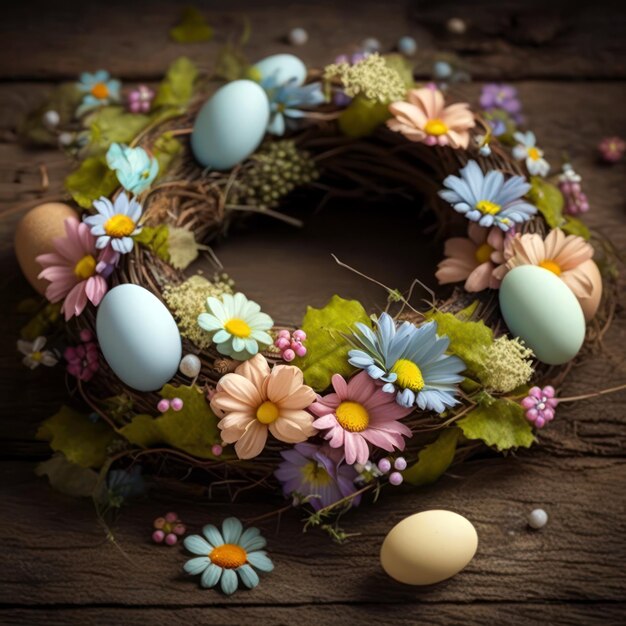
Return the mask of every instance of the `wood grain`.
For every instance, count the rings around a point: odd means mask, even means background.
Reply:
[[[624,180],[626,164],[600,168],[593,148],[607,134],[626,134],[623,11],[619,2],[594,3],[578,8],[563,2],[373,2],[294,3],[234,1],[228,3],[196,2],[216,28],[216,42],[182,47],[165,40],[169,27],[175,23],[181,7],[165,0],[93,3],[69,0],[63,3],[25,3],[5,9],[0,25],[4,53],[0,59],[0,332],[0,533],[4,539],[0,586],[0,623],[5,624],[248,624],[360,624],[370,622],[405,624],[623,624],[625,607],[626,528],[623,493],[626,478],[624,393],[559,407],[557,419],[541,434],[539,447],[503,458],[482,458],[452,469],[439,484],[425,489],[384,494],[380,502],[349,514],[344,525],[361,535],[339,547],[315,530],[302,535],[300,512],[262,523],[277,567],[256,590],[229,597],[199,589],[196,581],[181,574],[184,550],[154,547],[149,540],[151,519],[174,507],[193,530],[231,514],[250,519],[274,509],[281,501],[189,502],[161,492],[125,510],[114,528],[116,546],[108,542],[90,503],[63,497],[33,474],[33,462],[48,456],[47,446],[32,439],[39,423],[65,399],[63,371],[22,370],[14,342],[22,320],[16,313],[17,302],[32,295],[12,256],[12,231],[25,208],[46,195],[63,196],[62,180],[72,166],[56,151],[38,151],[17,146],[14,133],[21,117],[60,79],[73,80],[80,71],[105,67],[126,80],[157,80],[170,60],[185,53],[209,69],[215,53],[244,11],[252,19],[251,60],[278,51],[295,52],[282,41],[289,27],[305,26],[311,42],[297,51],[310,66],[319,66],[373,34],[389,47],[402,33],[416,36],[420,46],[419,74],[426,75],[437,50],[453,50],[476,78],[517,80],[526,115],[553,165],[557,165],[565,148],[582,175],[593,207],[586,221],[612,238],[619,250],[626,251]],[[384,303],[384,293],[332,264],[330,251],[393,287],[405,288],[414,276],[429,281],[442,242],[429,241],[407,206],[394,203],[391,225],[369,207],[354,207],[335,201],[300,234],[271,223],[252,222],[251,227],[216,245],[216,252],[242,290],[268,304],[275,315],[298,320],[306,303],[320,304],[335,291],[363,299],[372,309]],[[449,508],[465,515],[477,526],[480,540],[478,555],[463,574],[433,588],[411,589],[391,582],[378,567],[378,552],[385,532],[405,515],[429,508]],[[625,380],[626,317],[622,303],[604,348],[573,371],[561,393],[573,395],[618,384]],[[534,507],[546,508],[551,520],[541,532],[529,531],[524,520]],[[449,36],[441,25],[451,16],[465,17],[471,28],[464,37]],[[480,84],[458,86],[455,97],[476,100]],[[42,165],[50,178],[47,190],[42,187]],[[378,233],[385,233],[378,248],[372,246]]]

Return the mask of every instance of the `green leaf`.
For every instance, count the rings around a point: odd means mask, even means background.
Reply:
[[[361,322],[370,326],[370,321],[363,306],[357,300],[346,300],[335,294],[323,309],[308,308],[302,323],[302,328],[307,334],[307,355],[293,362],[303,370],[305,382],[317,391],[321,391],[329,387],[332,375],[336,373],[348,377],[355,369],[347,362],[347,356],[351,347],[344,335],[352,333],[355,322]]]
[[[391,117],[387,104],[371,100],[360,94],[358,94],[340,115],[338,119],[339,129],[347,136],[353,138],[363,137],[369,135],[379,126]]]
[[[444,430],[434,442],[424,447],[418,454],[418,461],[402,473],[405,481],[415,486],[427,485],[434,482],[446,471],[453,461],[460,432],[458,428],[452,427]]]
[[[196,43],[208,41],[213,38],[213,30],[207,23],[204,17],[196,7],[186,7],[182,12],[179,24],[170,30],[170,38],[176,42],[184,44],[191,43]]]
[[[158,88],[156,96],[153,102],[153,107],[183,107],[188,104],[193,94],[194,83],[198,75],[198,71],[195,64],[191,60],[186,57],[180,57],[173,62],[168,69],[165,77]]]
[[[483,398],[478,406],[465,416],[456,422],[457,425],[468,439],[479,439],[500,451],[521,447],[527,448],[531,446],[535,439],[530,423],[526,420],[522,406],[505,398],[495,399],[487,394],[483,394]]]
[[[161,179],[165,174],[171,165],[175,157],[179,155],[182,150],[182,143],[174,137],[168,132],[166,132],[155,141],[152,147],[152,154],[157,159],[159,166],[159,173],[157,179]]]
[[[413,88],[415,85],[413,74],[413,63],[404,56],[397,53],[391,53],[383,56],[386,65],[391,69],[395,70],[398,74],[407,88],[407,90]]]
[[[141,131],[146,128],[151,121],[150,116],[141,114],[128,113],[122,106],[105,106],[97,109],[85,118],[84,123],[88,130],[89,142],[87,154],[91,156],[104,155],[112,143],[130,144]]]
[[[251,80],[259,81],[261,77],[259,73],[252,71],[250,64],[246,56],[243,52],[240,47],[229,42],[221,48],[217,55],[215,63],[214,74],[216,78],[223,79],[230,82],[231,81],[243,78],[248,78]]]
[[[47,476],[51,486],[56,490],[67,495],[75,497],[93,497],[99,485],[99,474],[92,469],[83,467],[75,463],[70,462],[63,454],[57,453],[48,460],[37,465],[34,472],[38,476]]]
[[[134,236],[134,240],[149,249],[160,258],[169,263],[169,227],[165,224],[161,224],[157,227],[143,226],[141,231],[138,235]]]
[[[543,216],[550,228],[556,228],[562,226],[564,219],[562,213],[564,203],[564,199],[561,192],[556,186],[537,176],[530,177],[531,189],[528,194],[529,199],[533,202]]]
[[[449,351],[458,356],[465,362],[468,373],[480,377],[488,365],[485,361],[485,356],[488,348],[493,342],[493,331],[481,321],[475,322],[467,320],[469,307],[456,315],[435,311],[426,314],[427,318],[437,321],[438,335],[447,335],[450,340]]]
[[[94,200],[102,196],[110,196],[117,187],[118,183],[115,173],[109,169],[103,157],[89,157],[80,164],[78,169],[67,176],[64,185],[78,205],[84,208],[90,208]]]
[[[589,230],[585,224],[579,219],[575,217],[568,215],[564,217],[565,223],[561,226],[562,230],[568,234],[580,236],[586,240],[588,240],[591,238],[591,234]]]
[[[49,441],[52,449],[63,453],[68,461],[75,463],[83,467],[99,467],[105,462],[107,455],[107,448],[115,437],[115,433],[105,421],[99,420],[94,423],[85,415],[69,407],[64,405],[56,414],[43,422],[36,435],[37,439]]]
[[[24,139],[35,144],[57,146],[58,142],[58,134],[50,131],[43,123],[43,115],[49,111],[56,111],[59,115],[59,126],[64,127],[68,125],[74,117],[76,109],[84,96],[78,89],[75,82],[62,84],[54,89],[41,104],[27,115],[19,126],[18,133]]]
[[[177,397],[183,400],[183,408],[179,411],[168,410],[156,419],[148,415],[138,415],[127,425],[119,431],[131,443],[145,447],[150,447],[160,444],[165,444],[202,458],[215,458],[211,449],[213,445],[220,442],[219,430],[217,426],[217,420],[202,392],[197,386],[174,386],[166,384],[161,391],[161,397],[170,399]]]
[[[35,314],[20,330],[20,337],[28,341],[33,341],[39,336],[45,336],[51,334],[57,327],[61,325],[62,319],[60,312],[62,303],[46,303],[42,308],[40,302],[38,302],[39,309]]]
[[[198,257],[200,247],[196,240],[193,232],[185,228],[170,227],[168,239],[169,259],[172,266],[177,269],[184,270]]]

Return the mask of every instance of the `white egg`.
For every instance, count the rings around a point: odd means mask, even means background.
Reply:
[[[197,116],[191,136],[191,146],[194,156],[202,165],[219,170],[227,170],[244,160],[253,153],[262,141],[269,121],[270,107],[266,93],[260,85],[250,80],[236,80],[220,88],[203,106]]]
[[[200,373],[201,367],[201,362],[198,356],[194,354],[186,354],[180,362],[179,367],[180,372],[184,375],[190,378],[194,378]]]
[[[409,516],[393,527],[384,540],[380,554],[381,565],[388,575],[400,582],[412,585],[430,585],[451,577],[464,568],[472,560],[477,548],[478,540],[475,528],[467,519],[456,513],[445,510],[429,510]]]
[[[536,530],[540,529],[546,525],[548,520],[548,516],[545,510],[541,509],[534,509],[529,515],[528,519],[528,523],[530,527]]]
[[[96,323],[96,331],[99,344],[105,359],[113,371],[125,384],[139,391],[154,391],[159,389],[174,376],[180,363],[182,350],[180,334],[175,321],[166,307],[154,294],[142,287],[132,284],[124,284],[113,288],[107,293],[98,307]]]
[[[289,33],[288,38],[290,43],[295,46],[300,46],[306,44],[308,40],[308,35],[307,31],[303,28],[298,27],[293,29]]]

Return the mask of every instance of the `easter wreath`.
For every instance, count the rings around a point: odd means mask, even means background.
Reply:
[[[589,207],[570,164],[554,181],[533,133],[518,131],[519,102],[512,87],[486,86],[477,112],[464,103],[447,104],[438,84],[415,85],[409,63],[397,55],[372,55],[340,59],[320,72],[309,71],[292,55],[277,55],[227,75],[232,80],[216,90],[185,57],[173,64],[156,94],[143,85],[130,93],[124,109],[119,84],[105,72],[83,75],[78,85],[64,86],[24,123],[24,134],[41,142],[55,138],[81,162],[65,185],[84,216],[65,220],[66,235],[38,258],[49,302],[25,328],[19,346],[27,366],[51,365],[63,358],[83,410],[63,406],[37,433],[57,454],[39,468],[57,488],[79,495],[92,495],[104,509],[115,509],[138,489],[140,465],[154,480],[199,485],[204,496],[215,497],[217,487],[263,486],[310,510],[307,524],[319,525],[341,539],[335,516],[387,485],[432,483],[450,467],[485,446],[503,452],[532,446],[537,432],[554,418],[557,389],[574,361],[598,347],[613,315],[615,278],[611,245],[576,217]],[[322,184],[326,190],[340,189],[353,194],[382,194],[394,187],[426,198],[447,241],[436,276],[441,284],[462,283],[417,309],[408,294],[388,288],[388,310],[370,315],[360,303],[336,296],[322,309],[309,308],[302,321],[279,327],[223,275],[211,279],[184,271],[233,220],[249,211],[295,221],[279,212],[293,189]],[[123,319],[129,306],[143,322],[131,332]]]

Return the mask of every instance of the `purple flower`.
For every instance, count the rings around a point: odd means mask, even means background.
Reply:
[[[577,215],[589,211],[590,207],[587,196],[582,190],[581,185],[582,179],[580,175],[576,173],[570,163],[563,165],[563,171],[558,180],[559,184],[559,188],[564,198],[564,212],[571,215]]]
[[[275,471],[275,475],[282,485],[283,492],[286,497],[295,496],[302,499],[308,497],[308,501],[316,511],[328,506],[355,492],[354,480],[357,476],[356,470],[351,466],[344,464],[341,451],[331,448],[327,445],[320,446],[308,443],[298,443],[291,449],[280,452],[284,460]],[[360,496],[355,496],[351,501],[356,507],[360,500]]]
[[[494,83],[484,84],[480,98],[481,107],[486,110],[499,109],[503,110],[510,114],[516,120],[522,109],[522,105],[518,97],[517,89],[510,85]]]
[[[128,94],[128,108],[131,113],[149,113],[155,94],[154,90],[145,85],[140,85]]]
[[[521,401],[521,405],[525,410],[526,418],[537,428],[542,428],[554,418],[556,408],[559,400],[555,398],[555,389],[551,386],[547,386],[542,389],[537,386],[533,386],[529,391],[529,395]]]

